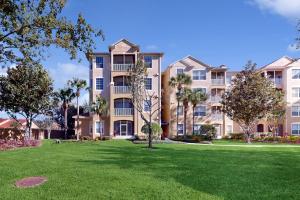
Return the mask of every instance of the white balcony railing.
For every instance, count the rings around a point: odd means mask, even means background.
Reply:
[[[212,86],[213,85],[224,85],[225,83],[225,79],[211,79]]]
[[[114,111],[115,116],[129,116],[133,115],[133,108],[115,108]]]
[[[113,71],[124,71],[122,72],[126,71],[125,72],[130,70],[134,65],[135,64],[113,64]]]
[[[222,119],[222,114],[220,113],[212,113],[211,116],[212,120],[215,121],[221,121]]]
[[[213,96],[211,96],[211,102],[216,103],[222,102],[220,101],[222,100],[221,96],[217,95]]]
[[[129,86],[114,86],[114,93],[117,94],[129,94],[130,93],[130,89]]]

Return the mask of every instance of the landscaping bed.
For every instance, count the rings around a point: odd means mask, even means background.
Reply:
[[[27,147],[35,147],[40,146],[41,142],[40,140],[28,140],[24,141],[26,140],[21,141],[15,140],[0,140],[0,151],[10,150],[13,149]]]

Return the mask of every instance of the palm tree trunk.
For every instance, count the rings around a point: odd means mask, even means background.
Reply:
[[[176,135],[178,138],[178,128],[179,118],[178,114],[179,116],[179,110],[178,112],[179,108],[179,102],[178,100],[177,109],[177,113],[176,118],[177,116],[177,122],[176,126],[177,128]]]
[[[192,127],[193,133],[194,136],[195,132],[194,126],[195,122],[195,117],[194,112],[195,106],[193,106],[193,111],[192,109],[193,115],[193,120],[192,124],[193,128]]]
[[[76,126],[77,138],[77,142],[79,139],[79,98],[77,95],[77,122]]]
[[[64,125],[65,139],[67,139],[67,131],[68,127],[67,122],[68,122],[67,117],[67,107],[65,107],[64,112]]]
[[[186,121],[187,111],[186,107],[184,107],[184,139],[186,139]]]

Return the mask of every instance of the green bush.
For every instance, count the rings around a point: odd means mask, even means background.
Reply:
[[[200,131],[200,135],[204,136],[204,139],[207,140],[211,141],[212,139],[216,137],[217,130],[216,129],[213,125],[207,124],[203,125],[201,125]]]
[[[161,137],[161,135],[163,131],[159,124],[155,123],[151,123],[151,127],[153,136],[153,139],[160,139]],[[143,125],[143,126],[141,130],[143,133],[148,135],[150,131],[149,128],[150,127],[147,124]]]
[[[244,140],[245,138],[244,133],[231,133],[231,139],[236,140]]]

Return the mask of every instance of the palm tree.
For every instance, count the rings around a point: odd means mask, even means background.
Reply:
[[[75,94],[77,101],[77,123],[76,130],[77,140],[79,140],[79,102],[80,92],[82,89],[86,89],[87,88],[87,84],[85,80],[82,80],[77,78],[73,78],[73,80],[69,80],[68,83],[69,86],[71,87],[75,90]]]
[[[91,110],[99,116],[99,121],[104,116],[108,115],[108,104],[106,100],[100,95],[96,96],[96,101],[92,103]]]
[[[55,97],[57,101],[62,102],[62,108],[64,112],[64,125],[65,139],[67,139],[67,135],[68,125],[67,126],[68,121],[67,117],[68,113],[68,109],[69,105],[71,102],[75,97],[75,95],[72,88],[63,88],[65,89],[61,89],[56,92],[55,93]]]
[[[187,88],[184,88],[182,91],[182,93],[180,97],[180,99],[183,103],[184,109],[184,138],[186,138],[186,121],[189,104],[190,98],[192,92],[191,89]]]
[[[170,82],[169,80],[169,85],[174,88],[177,88],[177,94],[176,92],[177,100],[177,131],[178,129],[178,111],[180,103],[180,99],[182,94],[182,89],[186,86],[190,85],[192,82],[192,80],[190,76],[186,74],[177,74],[177,76],[175,77],[171,77]],[[178,135],[178,130],[177,132],[177,137]]]
[[[197,105],[202,103],[206,101],[208,98],[207,94],[204,93],[204,92],[196,90],[195,90],[193,91],[192,91],[190,95],[189,100],[191,103],[193,107],[192,106],[193,118],[192,126],[193,128],[193,135],[195,132],[194,128],[195,120],[195,108]]]

